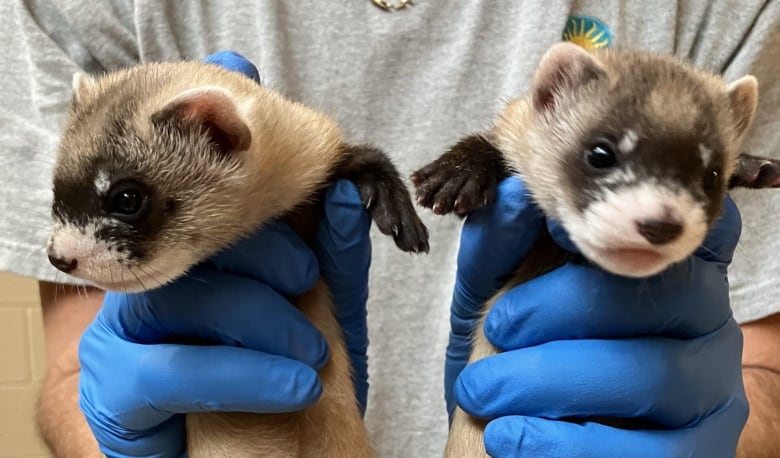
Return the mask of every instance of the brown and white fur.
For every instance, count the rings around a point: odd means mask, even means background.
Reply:
[[[49,258],[57,268],[108,290],[131,292],[152,289],[179,278],[192,267],[245,237],[272,219],[284,218],[307,242],[312,240],[319,216],[323,188],[338,178],[352,179],[379,230],[390,235],[405,252],[428,252],[428,232],[415,212],[411,198],[392,162],[378,148],[344,144],[337,125],[324,115],[286,99],[242,75],[200,62],[148,63],[97,77],[76,75],[71,113],[63,130],[53,178],[53,227],[48,246]],[[188,452],[190,457],[369,457],[374,455],[355,395],[350,364],[340,327],[335,319],[327,286],[321,279],[311,291],[292,300],[325,336],[331,357],[320,373],[324,392],[314,405],[300,412],[287,414],[211,413],[187,415]]]
[[[509,102],[488,132],[463,138],[446,153],[411,176],[417,189],[418,203],[441,215],[452,212],[462,216],[494,200],[496,183],[512,173],[519,174],[533,200],[546,215],[561,224],[585,259],[615,274],[632,277],[652,276],[693,253],[721,212],[727,187],[780,187],[780,163],[740,153],[742,141],[752,122],[758,99],[757,81],[749,75],[727,85],[721,78],[670,56],[618,49],[590,52],[570,43],[554,44],[541,60],[527,95]],[[496,299],[515,286],[555,268],[575,256],[554,244],[545,230],[512,278],[484,306],[474,332],[469,363],[499,352],[484,337],[482,320]],[[486,456],[483,440],[484,421],[455,408],[445,455],[452,458]],[[632,427],[627,419],[597,419],[609,424]]]

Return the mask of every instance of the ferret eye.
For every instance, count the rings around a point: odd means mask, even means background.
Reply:
[[[148,199],[147,192],[141,184],[133,181],[117,183],[110,191],[108,197],[108,211],[112,217],[128,223],[137,221],[143,218],[146,214],[148,207]]]
[[[710,192],[716,189],[720,183],[720,175],[718,171],[714,169],[710,169],[705,172],[703,179],[703,187],[706,192]]]
[[[585,151],[585,160],[591,167],[599,169],[608,168],[613,166],[618,162],[614,151],[614,147],[608,141],[600,141]]]

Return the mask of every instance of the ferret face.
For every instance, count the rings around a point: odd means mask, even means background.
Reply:
[[[199,141],[196,132],[186,136],[171,132],[151,139],[125,135],[121,137],[108,134],[90,145],[95,151],[89,155],[83,151],[68,151],[68,145],[63,145],[62,158],[54,179],[53,226],[48,245],[49,258],[57,268],[70,274],[93,282],[106,289],[134,291],[159,286],[182,274],[183,270],[211,253],[200,250],[219,247],[236,234],[236,229],[224,223],[232,217],[240,221],[241,205],[226,198],[242,187],[242,174],[236,157],[217,157],[212,147],[204,141]],[[175,179],[161,176],[169,173],[180,175]]]
[[[752,113],[756,105],[742,107],[733,105],[756,99],[749,92],[756,87],[749,81],[736,89],[749,95],[729,93],[725,86],[668,59],[649,60],[641,55],[597,58],[566,46],[551,52],[543,62],[536,79],[531,103],[521,109],[530,110],[525,118],[509,109],[504,113],[496,134],[500,146],[514,163],[541,207],[561,223],[583,255],[607,270],[620,275],[640,277],[654,274],[690,255],[702,242],[709,228],[720,214],[729,176],[733,170],[745,121],[738,113]],[[525,137],[513,136],[513,129],[523,128]],[[523,117],[528,126],[512,125]]]
[[[53,227],[48,244],[49,258],[55,267],[74,276],[88,280],[107,290],[136,291],[156,287],[177,277],[190,267],[226,244],[240,237],[245,228],[231,222],[240,221],[247,211],[243,203],[231,197],[247,192],[245,176],[240,163],[245,159],[239,154],[225,154],[220,143],[215,141],[198,124],[139,116],[138,97],[120,81],[103,83],[76,102],[60,145],[53,183]]]
[[[558,217],[573,241],[587,257],[615,273],[632,276],[644,276],[656,273],[670,264],[686,257],[700,245],[709,227],[720,212],[726,185],[724,177],[727,173],[722,150],[702,136],[681,133],[667,138],[648,138],[642,120],[628,116],[621,122],[593,130],[594,135],[584,137],[561,171],[572,186],[570,194],[557,202]]]

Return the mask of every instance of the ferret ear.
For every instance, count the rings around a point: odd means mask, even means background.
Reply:
[[[758,81],[753,75],[746,75],[727,85],[726,91],[729,99],[730,107],[734,117],[737,136],[742,137],[752,124],[757,107],[758,101]]]
[[[746,154],[742,152],[737,159],[737,165],[734,172],[730,178],[728,185],[729,189],[738,187],[758,189],[763,188],[780,188],[780,160]]]
[[[73,74],[72,81],[72,88],[73,100],[77,103],[82,101],[93,95],[95,91],[96,85],[95,79],[91,76],[82,72],[77,72]]]
[[[246,124],[239,114],[236,106],[230,95],[224,90],[214,87],[203,87],[182,93],[167,103],[163,108],[152,115],[151,122],[156,125],[162,124],[173,121],[199,124],[208,134],[212,142],[224,153],[230,153],[247,150],[251,142],[251,132]]]
[[[539,111],[546,111],[554,108],[557,95],[564,89],[575,89],[594,79],[606,78],[607,74],[606,70],[594,56],[580,46],[567,42],[561,42],[550,47],[541,60],[533,79],[532,95],[534,107]]]

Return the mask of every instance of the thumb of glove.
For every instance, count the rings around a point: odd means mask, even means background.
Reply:
[[[445,365],[444,390],[448,413],[451,419],[455,406],[453,388],[456,379],[467,363],[471,347],[471,335],[485,301],[497,291],[519,265],[533,245],[544,223],[543,213],[534,205],[522,181],[517,177],[509,177],[498,185],[496,200],[493,205],[472,212],[465,221],[461,235],[456,277],[450,315],[451,327]]]

